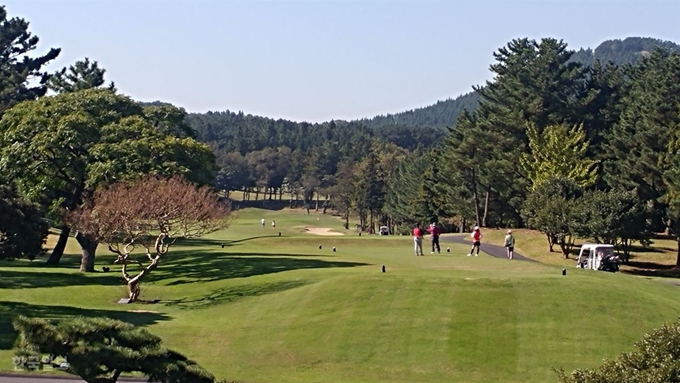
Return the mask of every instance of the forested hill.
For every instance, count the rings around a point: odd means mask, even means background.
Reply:
[[[429,148],[446,134],[442,129],[419,129],[396,124],[384,125],[378,129],[354,122],[332,121],[320,124],[300,123],[282,119],[276,120],[260,116],[246,115],[242,112],[227,111],[221,112],[210,112],[202,114],[192,113],[187,115],[186,122],[196,131],[198,140],[210,144],[217,153],[237,152],[242,155],[267,148],[285,147],[305,153],[312,148],[330,145],[345,155],[362,157],[373,138],[411,151],[421,148]]]
[[[368,119],[362,119],[357,121],[365,125],[375,127],[396,124],[411,126],[443,127],[452,126],[461,112],[466,109],[470,111],[475,109],[479,101],[479,95],[473,91],[452,99],[448,99],[429,106],[395,114],[381,115]]]
[[[400,113],[353,121],[332,121],[314,124],[269,118],[230,111],[189,114],[186,121],[196,132],[196,138],[203,142],[208,143],[217,155],[220,167],[224,170],[242,163],[250,153],[249,166],[253,167],[262,162],[258,156],[272,155],[272,151],[280,150],[295,152],[297,157],[311,161],[317,157],[337,157],[328,168],[315,176],[320,179],[325,175],[334,174],[340,159],[357,162],[366,157],[375,141],[387,145],[411,152],[419,148],[426,149],[441,141],[446,134],[446,127],[452,127],[463,110],[473,111],[478,106],[479,98],[478,92],[471,92],[456,98],[438,102],[430,106]],[[590,65],[596,60],[610,60],[616,64],[631,63],[653,51],[656,46],[666,50],[675,49],[680,50],[677,44],[649,38],[628,38],[624,40],[612,40],[603,42],[595,50],[583,49],[574,53],[571,59]],[[237,188],[246,185],[246,182],[230,186]],[[296,180],[300,175],[287,177]]]
[[[479,101],[479,95],[475,92],[471,92],[452,99],[448,99],[429,106],[394,114],[381,115],[371,118],[362,119],[358,121],[367,126],[378,127],[386,125],[397,124],[412,126],[446,127],[454,124],[459,114],[465,109],[471,111],[475,109]],[[680,51],[680,45],[673,42],[660,40],[654,38],[630,37],[622,40],[618,39],[604,41],[594,49],[589,48],[577,50],[572,57],[572,61],[579,62],[589,66],[598,61],[602,63],[611,62],[618,66],[629,63],[633,63],[652,52],[656,46],[665,50],[673,50]]]
[[[572,57],[573,61],[580,62],[588,66],[592,65],[596,61],[603,63],[611,62],[615,65],[621,65],[629,63],[634,63],[642,57],[647,56],[657,47],[667,51],[673,50],[680,51],[680,45],[670,41],[664,41],[659,39],[636,37],[630,37],[623,40],[617,39],[604,41],[594,50],[589,48],[576,51]]]

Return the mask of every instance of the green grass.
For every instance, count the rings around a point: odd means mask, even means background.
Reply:
[[[360,236],[343,228],[341,219],[298,211],[271,211],[250,209],[241,211],[230,229],[173,248],[143,286],[142,299],[160,299],[156,304],[119,305],[114,302],[125,294],[117,270],[103,248],[99,248],[98,265],[110,265],[114,273],[77,274],[78,255],[67,257],[63,267],[49,268],[38,263],[10,262],[0,264],[0,369],[10,370],[14,334],[11,330],[11,318],[18,314],[46,316],[56,318],[71,315],[102,315],[131,321],[162,337],[168,346],[187,354],[220,377],[249,383],[324,382],[556,382],[552,368],[570,369],[594,366],[627,350],[646,332],[677,316],[680,306],[677,286],[640,277],[572,269],[563,277],[560,266],[482,257],[465,257],[468,246],[441,243],[452,251],[438,256],[413,257],[411,237]],[[327,227],[348,235],[324,238],[303,233],[305,227]],[[258,221],[264,216],[268,223],[263,230]],[[270,227],[272,217],[277,223],[276,230]],[[77,248],[69,246],[68,251],[77,255]],[[387,273],[379,272],[384,263]]]

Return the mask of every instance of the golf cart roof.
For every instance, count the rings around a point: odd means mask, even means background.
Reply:
[[[608,244],[594,244],[586,243],[581,246],[581,249],[585,249],[604,248],[614,248],[614,245]]]

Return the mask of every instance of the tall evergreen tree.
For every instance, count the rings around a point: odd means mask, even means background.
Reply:
[[[28,56],[29,52],[36,49],[39,39],[28,31],[29,23],[25,20],[17,17],[9,18],[4,6],[0,6],[0,115],[15,104],[21,101],[35,99],[45,94],[47,90],[46,84],[50,76],[41,69],[58,56],[61,50],[57,48],[51,48],[45,55],[33,57]]]
[[[606,180],[610,185],[637,190],[641,199],[656,205],[657,211],[666,213],[657,215],[655,229],[664,228],[669,232],[673,232],[678,240],[678,266],[680,266],[680,216],[675,208],[677,177],[677,140],[680,123],[680,54],[657,49],[647,58],[639,62],[629,72],[630,82],[627,86],[622,101],[621,118],[608,137],[607,150],[612,158],[605,164]]]
[[[99,67],[98,61],[91,61],[87,58],[79,61],[67,68],[65,67],[51,76],[46,84],[48,88],[58,93],[69,92],[100,87],[105,84],[104,75],[106,70]],[[107,87],[109,90],[116,91],[115,85],[112,81]]]

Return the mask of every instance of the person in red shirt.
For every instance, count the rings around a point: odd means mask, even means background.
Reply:
[[[436,223],[431,223],[427,230],[430,234],[431,250],[431,254],[434,254],[435,248],[436,245],[437,253],[440,254],[440,252],[439,237],[441,233],[441,230],[437,227]]]
[[[415,255],[418,256],[423,256],[422,243],[423,232],[422,231],[418,224],[416,224],[413,229],[412,234],[413,232],[414,245]]]
[[[478,226],[475,226],[472,233],[471,232],[471,237],[473,241],[473,244],[469,254],[466,256],[471,256],[475,250],[476,247],[476,252],[475,256],[478,256],[480,249],[480,247],[482,235]]]

